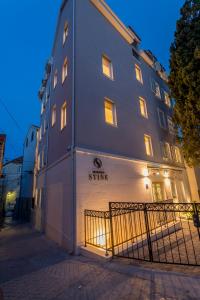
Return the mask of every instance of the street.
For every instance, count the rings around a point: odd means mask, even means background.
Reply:
[[[11,299],[27,300],[54,299],[62,300],[71,299],[138,299],[154,299],[159,300],[168,299],[179,299],[183,300],[194,299],[200,299],[200,269],[191,267],[167,267],[159,265],[141,264],[130,261],[114,260],[110,262],[103,262],[94,260],[80,256],[69,256],[55,244],[42,235],[34,231],[28,225],[19,225],[12,227],[7,227],[0,232],[0,289],[4,300]]]

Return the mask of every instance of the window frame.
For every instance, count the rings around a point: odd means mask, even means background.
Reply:
[[[168,116],[167,117],[167,123],[169,132],[171,135],[175,135],[175,128],[174,123],[172,119],[172,117]]]
[[[114,80],[114,76],[113,65],[111,60],[107,55],[103,54],[102,57],[102,71],[103,75],[112,80]],[[109,71],[110,75],[108,75],[108,74],[104,72],[104,60],[106,60],[109,64]]]
[[[116,127],[118,126],[117,122],[117,118],[116,105],[112,100],[106,97],[104,99],[104,114],[105,122],[108,126],[109,125]],[[112,104],[112,115],[113,123],[107,121],[106,114],[106,103]]]
[[[61,120],[60,118],[61,123],[60,125],[61,131],[64,130],[64,129],[67,125],[67,101],[66,101],[62,104],[61,109]]]
[[[138,82],[141,82],[139,83],[143,84],[143,78],[142,71],[139,65],[137,64],[135,64],[135,76]],[[139,74],[139,79],[137,75],[137,74]],[[139,71],[139,73],[136,72]]]
[[[154,153],[153,152],[152,139],[150,135],[144,134],[144,142],[146,155],[149,157],[153,157]],[[149,152],[147,150],[146,143],[146,139],[148,139],[149,145],[148,145],[150,150],[150,154],[146,153]]]
[[[167,142],[161,142],[162,146],[162,152],[163,160],[168,160],[166,161],[171,160],[172,160],[172,153],[170,144]],[[166,153],[166,157],[165,155]]]
[[[169,93],[168,93],[164,90],[163,89],[164,97],[164,102],[167,107],[170,108],[172,107],[171,100]]]
[[[56,123],[56,116],[57,118],[56,113],[56,105],[55,103],[52,107],[51,112],[51,126],[54,127]]]
[[[159,83],[153,78],[151,78],[151,88],[154,94],[157,98],[161,99],[161,91]],[[159,94],[157,94],[157,92],[156,85],[159,90]],[[155,90],[154,88],[155,86]]]
[[[58,71],[57,68],[54,72],[53,81],[53,89],[55,89],[58,83]]]
[[[164,111],[159,108],[157,108],[159,123],[159,124],[161,128],[166,130],[167,129],[166,118]],[[164,123],[164,128],[161,121],[160,112],[162,114]]]
[[[63,85],[65,81],[68,76],[68,61],[67,56],[64,60],[62,68],[62,83]]]
[[[66,21],[64,25],[63,36],[63,46],[64,46],[68,37],[69,33],[69,25],[67,21]]]
[[[146,101],[143,97],[139,96],[139,102],[140,110],[140,114],[143,118],[148,119],[148,114],[147,105]],[[142,113],[141,106],[141,102],[143,102],[144,106],[144,114]]]

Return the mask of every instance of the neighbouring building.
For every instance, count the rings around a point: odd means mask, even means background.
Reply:
[[[189,181],[191,192],[192,200],[198,202],[200,202],[200,167],[188,167],[188,166],[186,167]]]
[[[37,133],[39,128],[35,125],[31,125],[26,135],[23,147],[23,157],[22,172],[21,179],[20,194],[17,202],[16,213],[16,217],[20,219],[24,219],[29,220],[30,216],[33,198],[33,182],[34,174],[35,158],[35,154],[37,142]]]
[[[1,221],[3,216],[4,204],[2,194],[3,196],[3,179],[2,172],[4,157],[5,148],[6,136],[5,134],[0,134],[0,223]]]
[[[51,238],[71,252],[76,252],[84,242],[84,209],[108,210],[108,202],[113,201],[154,202],[162,201],[189,202],[191,198],[186,171],[179,148],[175,142],[175,132],[172,120],[172,106],[165,71],[151,51],[142,50],[140,45],[141,40],[131,27],[126,27],[103,0],[65,0],[61,6],[51,58],[45,67],[45,74],[39,94],[41,101],[41,128],[38,136],[35,214],[37,221],[37,227],[44,231]]]
[[[11,214],[9,213],[13,213],[16,205],[17,199],[19,198],[20,194],[20,188],[22,172],[23,157],[19,157],[17,158],[7,162],[3,165],[3,172],[2,170],[3,176],[2,182],[3,188],[3,199],[5,207],[5,212]]]

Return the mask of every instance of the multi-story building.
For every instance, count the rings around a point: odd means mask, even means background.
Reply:
[[[35,158],[35,154],[37,142],[37,133],[39,129],[36,125],[31,125],[27,133],[23,146],[23,157],[22,172],[21,179],[20,194],[17,203],[16,212],[16,216],[17,218],[29,220],[32,205],[33,193],[33,182],[34,174]]]
[[[6,135],[2,134],[0,134],[0,224],[3,217],[3,210],[4,206],[3,199],[3,185],[2,172],[4,156],[5,149]]]
[[[132,28],[125,26],[103,0],[64,0],[61,6],[51,60],[46,67],[45,77],[39,94],[42,106],[37,165],[38,170],[36,186],[37,192],[35,214],[41,216],[41,227],[47,235],[71,252],[75,251],[84,243],[84,209],[107,210],[109,201],[123,201],[146,202],[170,200],[183,202],[190,201],[190,193],[185,169],[180,151],[175,142],[175,134],[172,118],[172,103],[170,98],[165,70],[150,51],[141,50],[141,40]]]
[[[3,162],[5,149],[6,135],[4,134],[0,134],[0,178],[2,174]]]
[[[3,177],[2,181],[3,191],[3,199],[5,207],[5,211],[10,214],[12,212],[14,212],[15,207],[18,197],[19,199],[20,193],[20,187],[21,181],[22,169],[23,157],[19,157],[17,158],[7,162],[3,165]]]

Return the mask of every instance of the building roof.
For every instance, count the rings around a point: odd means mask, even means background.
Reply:
[[[22,164],[23,162],[23,156],[19,156],[21,157],[18,157],[5,163],[4,166],[8,165],[9,164]]]

